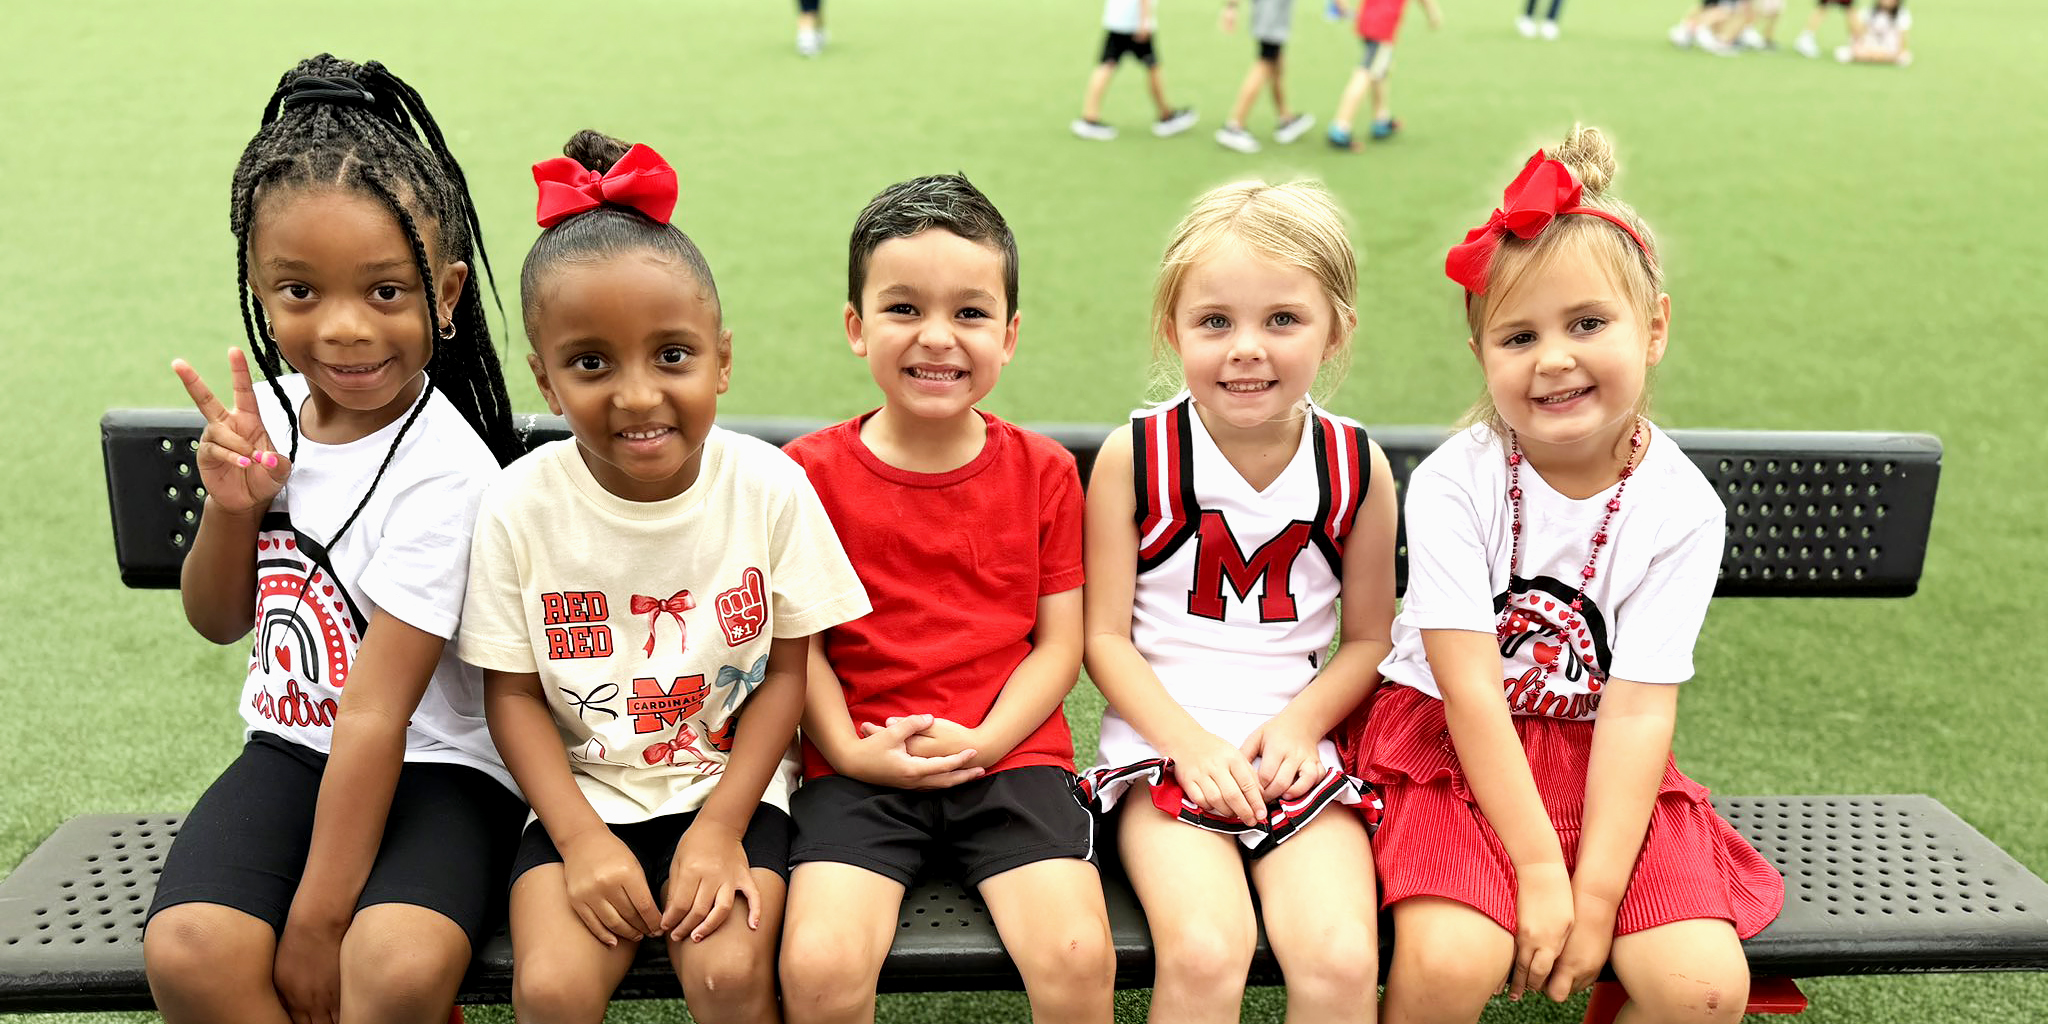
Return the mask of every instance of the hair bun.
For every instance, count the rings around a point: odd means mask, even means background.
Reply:
[[[628,143],[592,129],[577,131],[564,145],[563,153],[589,170],[601,174],[609,171],[616,162],[631,148]]]
[[[1605,193],[1616,173],[1617,167],[1613,145],[1597,127],[1576,124],[1565,141],[1550,154],[1552,158],[1564,164],[1578,180],[1586,193],[1597,196]]]

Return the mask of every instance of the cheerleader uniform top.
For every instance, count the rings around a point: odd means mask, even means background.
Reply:
[[[1254,489],[1228,461],[1204,427],[1188,394],[1133,416],[1133,467],[1138,545],[1131,639],[1167,691],[1201,726],[1235,746],[1279,712],[1311,682],[1325,663],[1337,630],[1344,546],[1369,480],[1370,450],[1364,427],[1309,404],[1298,448],[1277,477],[1263,489]],[[1250,848],[1279,843],[1330,802],[1359,803],[1362,791],[1341,770],[1335,745],[1326,739],[1318,748],[1327,776],[1312,792],[1252,830],[1207,816],[1183,801],[1161,754],[1112,708],[1102,718],[1098,768],[1083,778],[1083,796],[1104,810],[1131,784],[1151,779],[1154,803],[1198,826],[1236,833]]]

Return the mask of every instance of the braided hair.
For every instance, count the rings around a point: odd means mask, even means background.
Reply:
[[[278,380],[287,368],[260,305],[249,289],[250,245],[257,202],[265,189],[296,186],[343,186],[378,200],[388,209],[408,240],[423,289],[428,330],[436,329],[435,290],[430,252],[449,262],[480,259],[486,274],[492,274],[477,214],[462,171],[419,93],[377,62],[358,64],[321,53],[285,72],[265,107],[260,127],[243,152],[232,179],[230,224],[236,240],[238,303],[248,344],[282,408],[290,430],[290,455],[295,458],[300,434],[297,413]],[[452,314],[453,337],[436,337],[427,367],[428,379],[359,504],[327,544],[332,547],[363,510],[404,436],[438,388],[504,465],[523,453],[525,445],[512,426],[509,398],[485,317],[477,274],[470,274]],[[431,239],[422,234],[422,221],[433,231]]]

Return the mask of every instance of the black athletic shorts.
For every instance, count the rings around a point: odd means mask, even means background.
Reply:
[[[183,821],[165,861],[148,916],[175,905],[195,902],[228,906],[266,921],[281,935],[306,862],[326,755],[261,731],[204,794]],[[461,926],[475,950],[503,918],[506,878],[526,809],[520,799],[491,777],[471,767],[442,763],[408,762],[402,766],[379,850],[355,908],[399,902],[436,911]]]
[[[791,799],[797,832],[790,856],[792,865],[813,861],[844,863],[864,868],[908,885],[929,865],[938,873],[959,876],[970,888],[997,874],[1038,861],[1060,858],[1094,859],[1094,816],[1073,796],[1073,774],[1057,766],[1029,766],[1006,770],[941,790],[905,790],[878,786],[837,775],[805,781]]]
[[[1283,43],[1258,40],[1256,44],[1257,48],[1257,59],[1264,61],[1276,61],[1281,58],[1284,47]]]
[[[607,824],[613,833],[631,849],[645,873],[651,893],[658,901],[671,872],[674,852],[683,834],[697,817],[697,811],[666,815],[636,823]],[[742,847],[750,867],[773,870],[787,882],[792,828],[789,815],[779,808],[764,803],[757,806],[742,837]],[[510,875],[513,882],[530,869],[546,864],[563,862],[563,857],[542,824],[537,819],[526,827]]]
[[[1151,36],[1141,42],[1131,34],[1112,31],[1107,32],[1099,63],[1115,65],[1123,56],[1130,55],[1148,68],[1156,66],[1157,61]]]

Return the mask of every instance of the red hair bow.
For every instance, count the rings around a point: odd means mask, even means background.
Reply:
[[[1562,163],[1549,158],[1539,149],[1504,191],[1502,206],[1494,210],[1485,224],[1468,232],[1463,243],[1453,246],[1446,255],[1445,273],[1471,294],[1484,294],[1489,266],[1503,235],[1509,233],[1523,240],[1535,239],[1561,214],[1588,214],[1611,222],[1628,234],[1647,257],[1648,251],[1635,231],[1617,216],[1601,209],[1579,205],[1583,188]]]
[[[636,143],[602,176],[567,157],[556,157],[534,164],[533,173],[538,189],[536,220],[542,228],[550,227],[571,216],[608,204],[632,208],[660,223],[667,225],[679,198],[675,169],[650,147]]]

